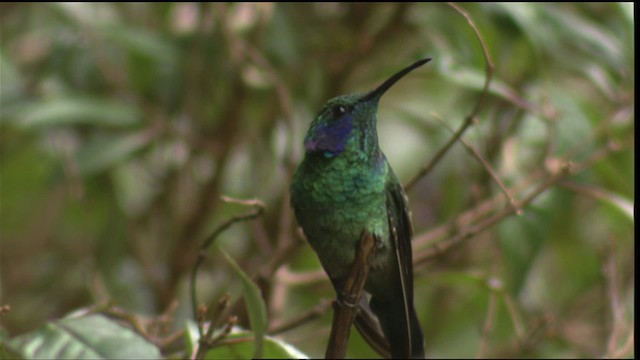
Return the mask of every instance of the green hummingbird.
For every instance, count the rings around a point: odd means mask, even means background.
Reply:
[[[403,76],[432,59],[427,58],[418,61],[395,74],[375,89],[367,93],[338,96],[328,101],[316,115],[304,139],[305,155],[292,180],[291,189],[291,203],[298,222],[340,297],[354,258],[357,245],[364,230],[375,237],[376,248],[364,289],[371,295],[369,305],[379,324],[388,344],[377,346],[370,341],[373,337],[363,325],[361,311],[354,322],[365,339],[382,353],[389,350],[380,348],[390,347],[390,355],[395,358],[424,357],[423,333],[415,312],[413,297],[413,272],[411,243],[412,227],[405,193],[379,146],[376,126],[378,104],[382,95]],[[368,307],[365,301],[361,301],[361,307]]]

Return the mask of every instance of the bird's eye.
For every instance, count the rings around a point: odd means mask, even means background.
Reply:
[[[335,106],[333,109],[334,114],[336,117],[344,115],[347,111],[347,109],[346,107],[342,105],[337,105],[339,106]]]

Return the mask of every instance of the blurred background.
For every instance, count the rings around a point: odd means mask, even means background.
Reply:
[[[447,4],[375,3],[234,4],[4,3],[0,5],[0,301],[3,333],[13,337],[80,308],[111,302],[134,315],[152,319],[170,310],[174,321],[167,334],[182,327],[191,314],[188,279],[201,243],[221,222],[247,211],[247,207],[221,198],[258,199],[266,205],[263,217],[234,225],[216,240],[259,285],[269,311],[269,327],[274,330],[335,296],[316,258],[297,230],[289,205],[289,181],[302,154],[302,138],[317,109],[330,97],[369,90],[406,65],[429,55],[433,60],[398,83],[381,99],[378,126],[381,145],[401,182],[408,183],[446,142],[478,103],[485,79],[486,58],[473,28],[459,12]],[[424,329],[428,357],[633,357],[634,279],[634,20],[632,3],[546,4],[465,4],[460,5],[473,18],[495,64],[491,86],[473,126],[463,138],[478,151],[519,202],[538,189],[541,194],[525,205],[521,215],[509,216],[436,256],[425,255],[438,244],[446,244],[458,231],[471,229],[509,206],[485,166],[459,143],[430,172],[407,190],[415,226],[416,307]],[[199,300],[212,306],[228,291],[234,299],[242,293],[240,283],[218,252],[211,250],[198,278]],[[277,335],[312,357],[323,356],[330,328],[331,311]],[[376,356],[353,331],[348,357]]]

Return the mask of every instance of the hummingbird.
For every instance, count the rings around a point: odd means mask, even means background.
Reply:
[[[359,307],[374,314],[380,327],[386,344],[372,344],[375,335],[368,333],[372,327],[363,325],[366,313],[359,311],[354,323],[365,339],[379,352],[397,358],[424,358],[423,333],[415,311],[413,298],[412,227],[405,192],[379,146],[376,126],[378,105],[381,96],[400,79],[413,70],[432,60],[426,58],[416,62],[393,75],[372,91],[339,96],[331,99],[322,107],[310,125],[304,139],[305,155],[293,177],[291,185],[291,203],[297,220],[309,243],[316,253],[339,298],[343,291],[361,235],[365,232],[373,235],[376,247],[364,289],[370,296],[369,304],[362,298]]]

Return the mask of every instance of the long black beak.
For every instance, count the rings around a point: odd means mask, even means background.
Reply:
[[[387,90],[408,73],[417,68],[425,64],[431,60],[431,58],[426,58],[416,62],[400,71],[392,76],[379,86],[375,89],[363,96],[359,101],[364,102],[371,100],[375,98],[380,98]]]

